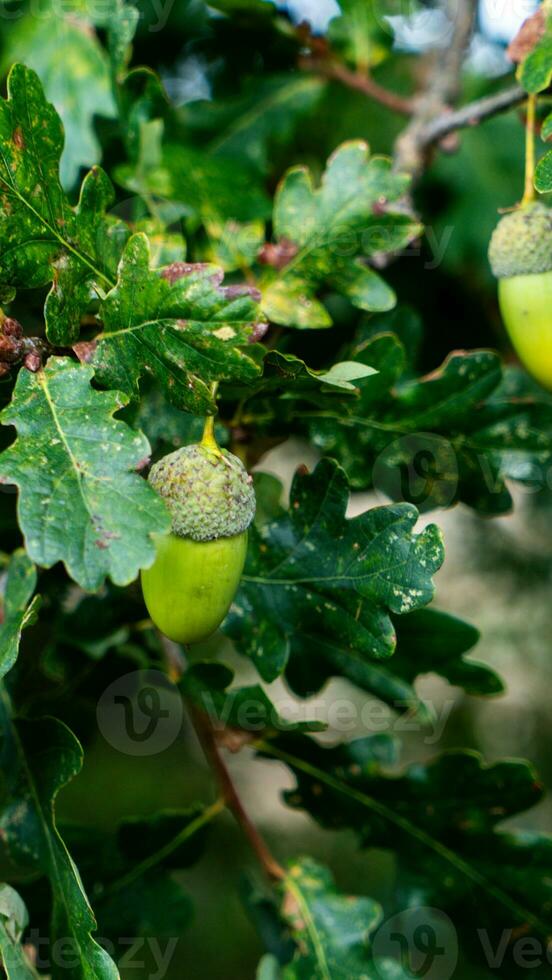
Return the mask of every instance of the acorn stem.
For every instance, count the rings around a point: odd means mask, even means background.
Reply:
[[[525,184],[524,193],[521,205],[525,206],[535,201],[536,197],[534,182],[536,162],[535,139],[537,95],[529,95],[527,102],[526,141],[525,170]]]
[[[208,416],[205,421],[203,432],[201,440],[201,445],[214,451],[220,451],[215,435],[215,416]]]
[[[220,448],[218,445],[215,434],[215,415],[211,415],[206,417],[201,441],[201,445],[215,452],[220,453]],[[216,398],[218,387],[218,382],[213,382],[211,389],[211,393],[214,401]]]

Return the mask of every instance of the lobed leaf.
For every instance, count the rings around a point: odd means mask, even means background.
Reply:
[[[463,915],[455,917],[458,925],[486,922],[492,929],[519,927],[547,936],[551,889],[552,839],[544,835],[498,830],[499,823],[537,804],[542,796],[542,787],[529,763],[507,760],[487,766],[476,752],[456,751],[445,754],[428,763],[415,763],[397,773],[397,746],[392,736],[371,736],[332,748],[324,748],[309,737],[289,734],[266,745],[262,752],[287,763],[297,778],[297,788],[284,794],[289,805],[305,809],[324,827],[333,829],[352,828],[363,845],[388,849],[398,854],[403,872],[421,902],[446,911],[463,907]]]
[[[19,894],[7,884],[3,883],[0,886],[0,960],[8,980],[38,980],[38,974],[29,961],[22,946],[21,940],[28,923],[28,914],[25,904]]]
[[[550,150],[542,157],[537,166],[536,170],[535,185],[537,190],[541,193],[547,193],[552,191],[552,150]]]
[[[97,347],[93,358],[97,379],[106,386],[119,388],[131,398],[139,397],[139,379],[147,372],[156,378],[169,400],[178,407],[196,414],[212,413],[214,409],[212,383],[219,380],[251,381],[260,374],[255,347],[250,346],[261,326],[257,300],[248,287],[222,286],[223,272],[215,266],[176,263],[160,270],[150,270],[149,244],[145,235],[136,233],[129,242],[120,263],[117,286],[106,296],[101,309],[105,331],[97,338]]]
[[[370,693],[400,713],[407,711],[416,715],[423,724],[434,720],[434,708],[417,693],[415,682],[421,675],[435,673],[472,695],[495,695],[503,692],[503,685],[498,675],[488,666],[465,658],[479,638],[479,633],[473,626],[443,612],[432,609],[421,609],[402,617],[392,618],[398,641],[394,654],[389,660],[376,661],[368,654],[338,637],[328,638],[319,637],[315,645],[299,632],[290,641],[290,656],[286,677],[292,689],[301,696],[308,697],[322,688],[332,676],[344,677],[358,687]]]
[[[46,98],[53,103],[59,113],[65,132],[65,145],[61,160],[61,183],[68,188],[74,187],[81,167],[88,169],[101,160],[101,147],[94,129],[94,117],[114,118],[116,110],[112,92],[108,60],[95,31],[88,11],[59,9],[54,0],[42,5],[39,17],[34,11],[20,18],[10,31],[10,61],[20,61],[36,72],[42,81]]]
[[[552,80],[552,13],[545,11],[543,6],[541,11],[544,27],[542,34],[520,65],[518,72],[520,83],[527,92],[534,94],[544,91],[550,84]]]
[[[0,680],[12,668],[17,658],[22,631],[35,622],[40,602],[40,596],[33,597],[36,585],[36,568],[24,551],[20,549],[12,554],[8,567],[3,596],[0,632]]]
[[[70,576],[87,590],[96,590],[108,574],[117,585],[127,584],[135,578],[140,568],[150,566],[155,556],[153,534],[166,532],[169,527],[168,515],[161,500],[133,470],[149,456],[149,446],[144,436],[112,417],[127,401],[119,392],[100,392],[91,387],[92,369],[63,358],[51,358],[45,368],[34,374],[24,370],[19,375],[11,404],[0,415],[0,422],[16,426],[19,439],[0,455],[0,480],[17,484],[19,491],[19,518],[30,558],[46,568],[62,560]]]
[[[7,696],[4,691],[0,700],[0,715],[2,767],[4,774],[0,823],[3,844],[12,862],[25,872],[48,877],[51,886],[53,906],[50,940],[52,944],[60,940],[71,946],[71,956],[57,976],[65,975],[69,980],[118,980],[119,974],[114,962],[92,937],[96,923],[77,871],[56,826],[55,815],[55,801],[60,789],[78,774],[82,765],[82,749],[72,733],[61,723],[53,719],[34,721],[13,721]]]
[[[395,335],[381,334],[358,344],[350,355],[379,371],[360,391],[360,396],[348,412],[346,404],[338,413],[325,408],[319,415],[304,413],[312,442],[323,452],[337,459],[345,468],[354,488],[361,489],[373,486],[391,498],[412,500],[422,510],[450,506],[460,500],[484,514],[499,514],[509,512],[513,503],[505,481],[512,479],[530,483],[541,478],[552,453],[552,411],[546,400],[508,395],[503,386],[503,370],[498,355],[490,351],[453,352],[439,369],[419,379],[401,381],[406,365],[404,350]]]
[[[52,285],[45,307],[47,337],[56,345],[70,344],[78,338],[81,318],[92,297],[113,284],[113,276],[122,246],[128,234],[125,225],[106,214],[114,199],[110,181],[99,168],[94,168],[84,179],[77,208],[70,207],[59,180],[59,165],[64,139],[61,121],[53,106],[46,101],[40,81],[32,70],[16,63],[11,71],[8,80],[8,101],[0,100],[0,209],[2,216],[0,235],[0,280],[2,285],[27,288]]]
[[[345,472],[331,460],[322,460],[311,475],[299,469],[292,483],[289,511],[251,532],[251,545],[241,586],[225,628],[242,652],[251,657],[264,680],[271,681],[284,670],[297,637],[306,645],[337,640],[367,657],[379,659],[392,655],[397,637],[389,614],[403,614],[427,604],[433,596],[432,576],[442,564],[443,552],[440,531],[432,525],[418,535],[412,534],[418,512],[409,505],[374,508],[350,520],[345,519],[349,490]]]
[[[421,227],[399,208],[392,209],[408,189],[409,177],[391,172],[391,160],[381,157],[371,157],[367,144],[361,141],[351,141],[341,145],[329,159],[319,188],[315,190],[309,171],[303,167],[292,167],[281,181],[275,199],[273,221],[276,242],[289,258],[278,275],[268,276],[263,291],[263,308],[270,320],[289,326],[303,328],[317,328],[331,326],[331,319],[317,297],[321,289],[334,290],[347,296],[354,305],[364,310],[379,311],[391,309],[396,301],[393,291],[365,261],[379,253],[397,251],[422,232]]]

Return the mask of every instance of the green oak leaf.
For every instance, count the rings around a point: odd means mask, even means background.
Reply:
[[[239,222],[233,219],[225,220],[206,220],[206,230],[208,234],[208,240],[205,247],[205,258],[221,266],[225,272],[240,272],[253,266],[257,260],[257,256],[265,241],[265,226],[262,220]]]
[[[326,642],[337,639],[367,657],[386,658],[394,652],[396,637],[390,614],[401,615],[427,604],[433,596],[432,576],[443,562],[443,549],[439,529],[431,525],[418,535],[412,534],[418,511],[409,505],[378,507],[349,520],[345,518],[350,490],[345,473],[334,461],[322,460],[312,474],[298,469],[292,484],[289,510],[260,528],[251,528],[251,544],[241,586],[225,627],[241,651],[252,658],[263,679],[271,681],[285,669],[296,634],[315,647],[320,638]]]
[[[197,101],[183,107],[183,122],[188,132],[209,138],[208,149],[213,155],[227,160],[230,166],[246,164],[263,173],[269,171],[273,148],[290,142],[302,120],[315,111],[326,88],[324,81],[312,75],[290,72],[263,76],[258,75],[237,95],[212,101]]]
[[[131,46],[139,23],[140,15],[139,11],[134,4],[125,0],[113,0],[106,18],[102,23],[107,28],[108,38],[108,49],[110,60],[112,76],[115,86],[125,78],[131,53]]]
[[[291,962],[285,966],[280,974],[281,980],[348,980],[355,977],[378,975],[370,969],[369,938],[383,917],[381,906],[370,898],[341,895],[336,888],[331,874],[326,868],[309,858],[301,858],[290,863],[280,887],[283,894],[282,915],[297,945],[297,949]]]
[[[323,827],[334,829],[353,828],[363,846],[389,849],[398,854],[401,870],[413,888],[419,903],[450,911],[462,906],[464,915],[455,917],[455,925],[472,927],[483,920],[496,929],[529,927],[540,935],[549,935],[549,911],[552,898],[552,838],[537,833],[502,830],[499,824],[537,804],[544,792],[530,763],[508,760],[486,765],[478,753],[460,750],[444,754],[427,763],[416,762],[397,772],[397,741],[389,735],[371,736],[326,749],[305,735],[283,734],[263,745],[263,754],[285,762],[294,773],[298,786],[284,795],[289,805],[307,810]]]
[[[183,446],[199,442],[202,436],[206,417],[181,411],[165,399],[160,389],[155,385],[143,385],[140,401],[129,406],[131,424],[144,432],[152,448],[153,455],[155,459]],[[215,436],[220,446],[227,447],[229,439],[229,429],[217,420],[215,424]]]
[[[552,12],[546,14],[543,7],[542,14],[546,25],[542,35],[531,52],[527,56],[520,65],[517,73],[520,83],[527,92],[537,94],[547,89],[552,80]]]
[[[57,975],[64,975],[70,980],[118,980],[119,974],[114,962],[92,937],[96,923],[77,870],[57,829],[55,818],[55,802],[60,789],[78,774],[82,766],[83,755],[81,747],[71,731],[57,720],[13,721],[5,691],[0,699],[0,716],[2,768],[4,776],[1,792],[2,809],[0,823],[3,845],[11,861],[24,872],[45,876],[49,879],[52,891],[51,943],[62,940],[71,947],[71,959]]]
[[[272,18],[276,13],[274,5],[271,0],[214,0],[209,6],[226,14],[245,12],[249,13],[266,15],[268,17]]]
[[[382,61],[386,56],[392,44],[392,32],[388,23],[382,16],[381,0],[337,0],[341,13],[332,19],[328,27],[328,38],[332,46],[343,53],[347,61],[361,70],[366,70]]]
[[[97,590],[107,574],[120,586],[133,581],[140,568],[150,566],[155,556],[153,534],[166,532],[169,526],[168,515],[162,502],[143,479],[133,471],[140,462],[148,458],[150,450],[145,436],[112,417],[127,401],[119,392],[100,392],[91,387],[92,368],[64,358],[51,358],[45,368],[35,374],[22,370],[19,375],[11,404],[0,414],[0,422],[17,428],[18,440],[0,455],[0,480],[17,484],[19,491],[19,518],[30,558],[46,568],[62,560],[69,574],[86,590]]]
[[[125,936],[179,937],[193,917],[192,904],[181,883],[172,873],[192,866],[203,856],[209,820],[221,807],[207,808],[198,803],[186,809],[161,811],[145,817],[125,819],[114,831],[102,831],[72,824],[65,831],[65,836],[88,891],[97,894],[96,910],[101,933],[115,942]]]
[[[281,980],[281,975],[280,964],[276,957],[269,954],[265,955],[259,964],[256,974],[256,980]]]
[[[392,172],[390,159],[370,155],[367,143],[352,140],[341,145],[329,159],[319,188],[315,190],[309,170],[303,167],[294,167],[284,176],[276,194],[273,219],[276,249],[281,248],[286,261],[279,273],[268,274],[263,290],[263,310],[273,322],[300,328],[317,328],[331,326],[331,318],[316,296],[321,289],[331,289],[347,296],[354,305],[368,311],[390,310],[396,303],[394,292],[367,263],[367,259],[379,253],[398,251],[421,232],[421,227],[399,208],[392,209],[408,189],[409,178]]]
[[[399,962],[379,953],[374,957],[372,948],[375,932],[383,917],[382,907],[371,898],[341,894],[336,888],[333,877],[327,868],[308,857],[302,857],[289,863],[285,876],[279,887],[281,895],[280,915],[286,939],[290,934],[295,943],[295,950],[279,959],[272,955],[263,956],[256,975],[257,980],[352,980],[358,978],[365,980],[411,980],[412,974],[404,969]],[[271,931],[271,949],[275,945]]]
[[[206,223],[229,220],[249,222],[268,217],[271,206],[256,171],[246,165],[237,168],[227,160],[178,144],[161,145],[162,124],[158,119],[140,126],[140,148],[136,162],[118,167],[115,178],[125,188],[144,197],[146,201],[152,198],[173,202],[184,216],[193,216]]]
[[[28,914],[27,909],[20,895],[8,884],[2,883],[0,887],[0,960],[8,980],[38,980],[38,974],[28,961],[21,944],[21,938],[28,924]]]
[[[317,638],[316,646],[299,632],[290,641],[291,649],[286,678],[294,691],[301,696],[310,696],[334,676],[343,677],[362,689],[367,691],[400,713],[407,711],[415,715],[423,723],[431,722],[435,715],[430,702],[425,701],[416,690],[415,680],[423,674],[435,673],[473,695],[495,695],[503,692],[503,686],[497,674],[486,665],[464,658],[479,639],[479,633],[473,626],[443,612],[432,609],[422,609],[392,620],[398,637],[394,656],[385,661],[375,661],[339,638]]]
[[[339,361],[326,370],[313,370],[300,358],[290,353],[283,353],[276,350],[270,350],[265,353],[263,361],[263,374],[255,383],[246,389],[248,399],[259,396],[251,409],[243,417],[253,422],[263,418],[265,412],[271,413],[275,411],[275,398],[279,396],[279,407],[276,411],[281,418],[285,410],[282,401],[290,401],[289,411],[293,414],[299,401],[321,406],[333,405],[340,396],[359,396],[359,384],[377,373],[375,369],[358,361]]]
[[[552,191],[552,149],[542,157],[537,166],[535,180],[535,186],[540,193],[546,193]]]
[[[109,62],[90,20],[83,12],[58,8],[57,3],[44,4],[39,17],[33,11],[20,19],[10,30],[10,62],[19,61],[35,71],[41,79],[46,97],[58,110],[65,132],[65,146],[61,160],[61,180],[63,185],[70,188],[75,184],[81,167],[88,168],[101,160],[101,147],[94,129],[94,117],[114,118],[116,112],[111,86]]]
[[[321,689],[332,676],[340,676],[373,695],[400,713],[407,711],[414,714],[421,723],[434,722],[435,714],[432,705],[417,693],[415,682],[421,675],[433,672],[472,695],[491,696],[502,692],[503,686],[497,674],[487,666],[466,657],[478,641],[479,633],[475,627],[455,617],[432,608],[417,610],[404,616],[392,617],[398,644],[392,658],[376,661],[338,635],[334,637],[319,636],[314,645],[311,637],[298,630],[290,637],[290,652],[285,677],[292,690],[301,697],[309,697]],[[254,477],[257,506],[255,521],[258,528],[285,515],[282,505],[283,486],[277,478],[269,474],[256,472]]]
[[[229,688],[234,676],[232,671],[222,664],[198,663],[191,666],[186,673],[181,683],[181,688],[188,699],[210,717],[213,726],[222,730],[229,728],[252,734],[270,731],[321,731],[325,728],[324,724],[316,722],[298,722],[288,721],[280,715],[260,685],[235,688]]]
[[[8,77],[8,101],[0,100],[0,139],[2,146],[0,161],[0,281],[6,285],[28,288],[53,284],[45,305],[47,335],[53,344],[64,345],[72,343],[79,335],[81,317],[93,295],[113,286],[115,266],[128,231],[120,221],[105,214],[115,199],[108,177],[98,168],[92,169],[83,183],[77,208],[71,208],[59,181],[59,164],[64,139],[61,121],[54,108],[46,101],[40,81],[32,70],[16,63]]]
[[[0,634],[0,679],[13,667],[17,658],[22,631],[28,626],[34,624],[40,603],[40,597],[33,595],[36,585],[36,567],[21,548],[12,555],[8,566],[5,586],[2,598]]]
[[[406,365],[405,352],[396,335],[380,334],[358,343],[349,355],[378,370],[348,412],[346,405],[335,413],[326,406],[322,412],[304,413],[311,440],[324,453],[337,459],[345,468],[354,489],[373,487],[390,498],[410,500],[423,510],[449,506],[460,500],[485,515],[509,512],[513,503],[505,482],[508,478],[530,483],[540,477],[552,454],[552,409],[545,399],[510,397],[503,389],[503,369],[498,355],[490,351],[459,352],[451,354],[440,368],[424,378],[402,380]]]
[[[222,286],[223,272],[215,266],[175,263],[161,270],[151,270],[148,240],[143,234],[136,234],[130,240],[121,259],[117,286],[106,296],[101,308],[104,329],[97,339],[97,347],[93,360],[98,380],[108,387],[117,387],[133,399],[139,397],[139,380],[146,371],[155,376],[170,401],[178,407],[196,414],[213,413],[212,383],[219,380],[252,381],[261,373],[251,342],[259,328],[260,316],[256,299],[248,287]]]

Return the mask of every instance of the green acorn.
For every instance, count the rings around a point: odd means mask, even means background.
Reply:
[[[492,236],[489,251],[489,258],[493,271],[499,282],[499,303],[504,323],[514,347],[526,368],[544,387],[552,389],[552,209],[539,202],[533,202],[502,218]]]
[[[165,500],[172,517],[172,533],[158,539],[156,559],[152,567],[141,572],[144,599],[152,621],[169,639],[186,644],[199,642],[209,637],[225,618],[237,590],[245,561],[247,546],[247,530],[255,514],[255,497],[252,479],[236,456],[219,448],[213,436],[211,423],[206,428],[206,434],[200,444],[187,446],[168,455],[152,467],[148,481]]]

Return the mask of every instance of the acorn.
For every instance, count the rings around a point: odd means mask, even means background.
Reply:
[[[532,202],[502,218],[492,236],[489,251],[489,258],[494,274],[499,279],[499,303],[504,323],[516,352],[527,369],[544,387],[552,389],[552,210],[540,202]]]
[[[235,455],[218,447],[210,426],[200,444],[186,446],[166,456],[151,468],[149,483],[165,500],[172,518],[172,529],[168,536],[158,537],[155,563],[141,573],[143,595],[150,616],[155,625],[170,639],[183,644],[198,643],[213,634],[226,616],[238,588],[246,557],[248,530],[255,513],[255,496],[252,478]]]

